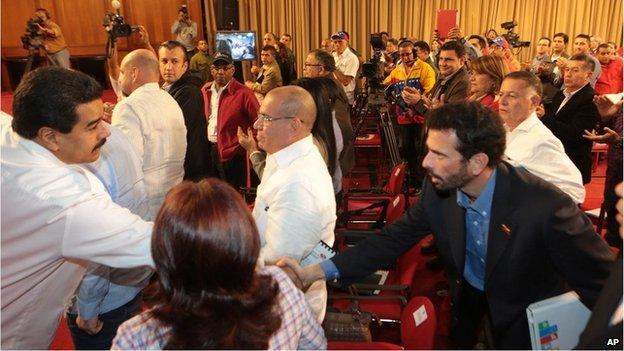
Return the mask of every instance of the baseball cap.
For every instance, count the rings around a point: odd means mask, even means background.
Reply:
[[[335,33],[331,36],[332,41],[334,39],[340,39],[349,41],[350,39],[350,37],[348,33],[344,31],[339,31]]]
[[[217,52],[214,58],[213,63],[213,64],[217,64],[220,61],[224,62],[227,64],[232,64],[232,60],[231,56],[225,53],[223,53]]]

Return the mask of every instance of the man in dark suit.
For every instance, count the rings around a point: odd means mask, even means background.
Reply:
[[[546,113],[542,121],[564,145],[566,153],[581,172],[584,184],[590,183],[591,178],[592,154],[591,156],[592,142],[582,137],[585,130],[593,130],[598,120],[597,107],[592,103],[595,92],[589,83],[595,63],[590,57],[584,54],[576,54],[570,58],[564,70],[564,90],[560,91],[555,95],[551,104],[547,106]]]
[[[355,247],[320,264],[301,268],[286,257],[277,264],[293,269],[304,286],[317,279],[337,279],[348,284],[394,262],[429,233],[433,233],[449,280],[452,297],[452,311],[451,334],[460,349],[474,347],[481,323],[484,319],[493,326],[494,348],[531,349],[525,308],[531,303],[561,294],[572,287],[589,306],[593,305],[608,274],[613,255],[606,244],[594,231],[591,223],[568,196],[552,185],[522,169],[501,161],[505,146],[505,131],[499,116],[477,103],[445,104],[432,111],[428,118],[427,154],[422,164],[429,174],[420,201],[409,209],[402,218],[385,228],[380,235],[372,236]]]

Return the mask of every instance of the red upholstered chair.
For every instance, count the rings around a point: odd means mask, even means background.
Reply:
[[[418,266],[418,255],[420,249],[418,245],[415,245],[399,258],[394,268],[389,270],[383,285],[363,283],[357,283],[353,284],[349,287],[350,293],[330,293],[328,297],[332,302],[331,306],[340,310],[347,310],[352,306],[352,302],[356,301],[360,310],[372,313],[378,319],[385,322],[400,322],[403,310],[409,300],[411,293],[410,289]],[[372,293],[373,291],[378,292],[377,294]]]
[[[401,334],[402,346],[406,349],[412,350],[417,349],[429,350],[434,348],[434,343],[437,325],[436,311],[431,301],[427,297],[417,296],[412,298],[403,311],[401,318]]]
[[[351,229],[343,228],[336,230],[336,246],[338,251],[341,252],[354,245],[361,240],[371,235],[379,234],[380,229]],[[405,211],[406,200],[404,194],[399,194],[390,199],[390,200],[383,211],[383,219],[380,223],[390,224],[397,220]]]
[[[342,220],[348,228],[350,223],[374,223],[383,224],[387,210],[392,201],[395,201],[397,195],[402,193],[406,175],[406,163],[401,163],[394,167],[384,187],[380,189],[349,189],[344,196],[343,205],[345,211],[342,216]]]
[[[598,143],[594,142],[592,148],[593,163],[592,164],[592,171],[594,171],[597,167],[601,157],[602,156],[606,155],[606,154],[608,150],[608,145],[603,143]]]
[[[401,346],[390,343],[384,342],[372,342],[338,341],[328,341],[327,348],[329,350],[400,350],[404,349]]]

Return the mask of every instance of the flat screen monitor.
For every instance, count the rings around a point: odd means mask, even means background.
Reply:
[[[256,60],[257,55],[256,38],[256,32],[250,31],[218,31],[216,34],[216,41],[215,50],[218,52],[226,53],[230,55],[234,61]]]

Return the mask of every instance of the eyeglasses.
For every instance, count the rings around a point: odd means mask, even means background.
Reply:
[[[266,114],[258,114],[257,119],[254,123],[254,127],[255,129],[259,129],[258,127],[267,123],[267,124],[273,121],[292,119],[297,118],[295,117],[273,117]]]
[[[323,65],[322,64],[318,64],[304,63],[304,67],[323,67]]]

